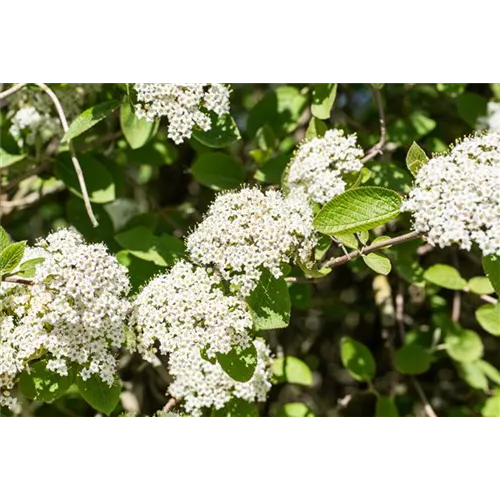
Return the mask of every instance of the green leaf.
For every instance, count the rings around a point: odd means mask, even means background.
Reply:
[[[272,129],[269,125],[265,125],[258,129],[256,134],[255,139],[260,150],[266,151],[270,151],[274,150],[277,146],[277,140],[275,135]]]
[[[483,329],[495,336],[500,336],[500,303],[495,304],[490,304],[484,305],[477,309],[475,315],[476,319]]]
[[[455,97],[460,94],[464,91],[467,85],[466,83],[437,83],[436,86],[438,90],[438,91],[448,93],[451,97]]]
[[[195,179],[201,184],[215,190],[225,190],[237,188],[245,181],[245,174],[242,165],[231,156],[221,153],[211,153],[200,155],[192,167],[192,173]]]
[[[238,346],[233,348],[227,354],[217,353],[217,359],[223,370],[234,380],[241,382],[248,382],[253,377],[257,364],[257,352],[254,344],[252,343],[249,347],[244,349]]]
[[[458,327],[451,329],[446,332],[445,340],[445,344],[447,351],[451,358],[462,363],[471,363],[481,358],[483,354],[484,349],[482,341],[479,335],[475,332],[471,330],[466,330]]]
[[[374,187],[361,187],[349,190],[333,198],[320,210],[315,219],[315,228],[321,233],[333,235],[346,232],[352,233],[371,229],[381,225],[395,218],[399,215],[402,199],[396,192],[384,188]]]
[[[280,155],[267,161],[255,172],[254,177],[257,181],[262,182],[273,184],[280,184],[284,171],[290,160],[290,155],[286,154],[287,155]]]
[[[251,309],[254,322],[254,328],[257,330],[263,330],[284,328],[289,325],[290,318],[291,304],[289,292],[287,284],[283,277],[276,279],[268,270],[264,270],[257,286],[248,299],[248,303]]]
[[[489,363],[481,359],[476,362],[477,365],[488,378],[489,379],[493,382],[498,385],[500,385],[500,371],[495,367]]]
[[[62,138],[62,142],[66,142],[80,135],[91,128],[106,117],[106,116],[120,105],[119,101],[111,100],[99,104],[87,109],[75,118]]]
[[[297,88],[289,86],[281,86],[269,91],[251,110],[248,117],[247,128],[248,135],[253,138],[259,128],[267,124],[272,128],[277,137],[281,137],[294,131],[298,126],[299,120],[307,105],[307,97],[300,92]]]
[[[396,370],[402,374],[415,375],[421,374],[427,371],[430,367],[432,360],[431,356],[421,345],[415,344],[410,344],[402,347],[396,351],[394,361]]]
[[[71,371],[68,376],[62,376],[52,371],[46,370],[47,360],[42,360],[30,365],[29,371],[23,372],[19,380],[19,387],[22,393],[30,399],[47,403],[50,403],[59,398],[66,392],[73,383],[74,377]]]
[[[119,402],[121,387],[120,381],[116,378],[111,387],[96,375],[92,375],[86,382],[79,377],[77,377],[77,385],[81,395],[86,402],[96,410],[109,416]]]
[[[379,395],[377,398],[375,417],[399,417],[399,413],[397,408],[392,398],[383,395]]]
[[[418,111],[416,111],[411,113],[408,117],[398,119],[391,123],[388,128],[388,136],[390,141],[399,144],[408,144],[430,133],[437,126],[436,121]]]
[[[480,360],[472,363],[461,363],[457,364],[457,370],[459,375],[467,384],[473,388],[485,391],[489,390],[488,389],[488,381],[486,375],[479,364]]]
[[[428,281],[443,288],[454,290],[463,290],[467,285],[467,281],[461,277],[457,269],[448,265],[440,264],[436,264],[425,271],[424,278]]]
[[[362,258],[366,265],[378,274],[387,275],[390,273],[392,267],[391,262],[388,258],[383,255],[375,253],[371,253],[367,255],[363,255]]]
[[[7,233],[4,229],[4,228],[0,226],[0,253],[6,248],[10,245],[10,239]]]
[[[328,129],[326,124],[322,121],[316,117],[312,117],[310,121],[306,133],[306,137],[305,135],[306,140],[310,140],[315,138],[319,138],[323,137]]]
[[[368,180],[369,185],[390,189],[399,193],[408,194],[412,188],[414,178],[408,169],[400,167],[399,164],[393,163],[378,163],[373,165],[369,169],[370,176]]]
[[[142,226],[137,226],[115,236],[115,240],[125,249],[131,254],[140,259],[151,262],[162,267],[173,265],[178,259],[183,257],[185,249],[184,244],[181,240],[165,233],[160,236],[154,235],[152,230],[148,227]]]
[[[37,264],[43,263],[45,259],[42,257],[39,258],[35,258],[22,262],[19,268],[19,272],[18,270],[15,275],[23,278],[32,278],[35,274]]]
[[[481,276],[477,276],[479,277],[474,277],[470,279],[467,286],[471,292],[480,295],[487,294],[491,294],[495,292],[495,291],[488,278]]]
[[[11,166],[27,158],[26,154],[17,155],[13,155],[9,153],[1,148],[0,149],[0,170],[7,167]]]
[[[473,128],[475,128],[479,117],[487,116],[487,99],[480,95],[469,92],[464,92],[456,98],[457,111],[460,117]]]
[[[429,160],[429,159],[421,147],[414,141],[408,152],[406,158],[406,164],[408,168],[414,176],[416,176],[421,167],[425,165]]]
[[[272,370],[278,384],[279,383],[288,383],[306,386],[313,386],[313,375],[308,365],[298,358],[290,356],[276,358],[273,363]]]
[[[21,242],[13,243],[6,247],[0,254],[0,274],[5,274],[10,272],[14,270],[22,260],[27,242],[23,241]]]
[[[211,127],[207,132],[196,128],[193,132],[193,137],[204,145],[213,148],[224,148],[229,146],[241,138],[240,132],[233,118],[229,113],[218,117],[214,112],[210,112],[212,123]]]
[[[277,412],[277,417],[315,417],[314,413],[306,404],[298,402],[293,403],[288,403],[280,407]]]
[[[322,278],[329,274],[333,270],[327,267],[323,268],[303,263],[298,259],[297,264],[304,273],[305,276],[309,278]]]
[[[94,203],[103,204],[114,201],[116,196],[114,180],[106,166],[94,157],[88,154],[79,154],[78,159],[81,166],[90,200]],[[54,169],[56,176],[62,180],[71,191],[79,197],[82,198],[80,186],[69,152],[63,152],[57,156]]]
[[[127,101],[121,105],[120,112],[120,123],[122,131],[127,142],[132,149],[137,149],[142,147],[155,136],[159,127],[159,121],[148,121],[137,117],[133,108],[130,103]]]
[[[500,395],[496,395],[487,399],[481,411],[482,417],[500,417]]]
[[[355,233],[339,233],[335,234],[335,239],[342,245],[348,248],[353,249],[358,249],[359,245],[359,243],[358,238],[357,238]]]
[[[325,120],[330,118],[332,108],[336,97],[337,89],[337,84],[331,83],[320,83],[314,85],[312,96],[313,100],[311,107],[311,112],[313,116],[321,120]]]
[[[483,257],[482,263],[484,271],[486,275],[490,281],[496,293],[500,296],[500,255],[490,255]]]
[[[369,381],[374,378],[376,371],[376,365],[373,356],[368,348],[363,344],[349,337],[344,337],[341,339],[340,354],[343,366],[347,369],[353,378],[358,381]]]
[[[238,398],[232,398],[222,409],[215,409],[211,412],[213,417],[258,417],[259,413],[257,408],[255,404]]]

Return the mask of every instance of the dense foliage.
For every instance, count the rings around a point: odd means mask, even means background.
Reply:
[[[137,416],[500,416],[500,84],[0,84],[0,416],[91,416],[95,414]]]

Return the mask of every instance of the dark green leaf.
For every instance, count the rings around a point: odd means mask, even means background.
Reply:
[[[456,98],[456,103],[459,116],[473,128],[475,128],[479,117],[486,116],[487,114],[487,99],[480,95],[469,92],[464,92]]]
[[[110,415],[117,405],[119,401],[121,390],[121,386],[120,382],[117,378],[111,386],[101,380],[99,376],[94,375],[85,381],[78,377],[77,378],[77,385],[81,395],[86,402],[96,410],[107,415]]]
[[[213,417],[258,417],[259,413],[257,408],[255,404],[238,398],[232,398],[222,409],[215,409],[211,412]]]
[[[490,255],[483,257],[482,263],[485,273],[492,285],[498,296],[500,296],[500,255]]]
[[[254,321],[254,328],[257,330],[263,330],[284,328],[289,325],[291,305],[289,292],[287,284],[283,278],[275,279],[268,270],[264,270],[257,286],[248,299]]]
[[[395,218],[399,215],[402,199],[396,192],[384,188],[370,187],[362,187],[349,190],[333,198],[320,210],[315,219],[315,228],[321,233],[333,235],[337,233],[353,233],[374,228],[383,224]]]
[[[9,153],[1,148],[0,149],[0,170],[7,167],[11,166],[27,158],[26,154],[17,155],[13,155]]]
[[[363,344],[349,337],[343,337],[341,341],[340,353],[343,366],[347,369],[353,378],[358,381],[369,381],[374,378],[376,371],[376,365],[372,354],[368,348]]]
[[[392,398],[385,396],[379,395],[377,399],[376,410],[375,417],[398,417],[399,415],[398,410]]]
[[[299,359],[291,356],[287,356],[283,357],[280,357],[274,360],[272,369],[273,373],[276,378],[277,383],[286,383],[297,384],[307,386],[312,386],[313,382],[313,375],[308,365]]]
[[[402,347],[396,351],[395,358],[395,366],[397,371],[403,374],[416,375],[426,372],[430,367],[432,360],[431,355],[421,346],[417,344],[410,344]]]
[[[240,139],[241,137],[239,130],[233,118],[229,113],[218,117],[215,113],[211,112],[212,124],[210,130],[206,131],[197,129],[193,131],[193,137],[206,146],[213,148],[224,148],[229,146]]]
[[[106,117],[106,116],[120,105],[119,101],[111,100],[112,101],[107,101],[94,106],[86,110],[76,117],[69,127],[67,132],[63,136],[62,142],[66,142],[88,130]]]
[[[245,174],[242,165],[231,156],[221,153],[211,153],[200,155],[192,167],[192,172],[194,177],[200,184],[216,190],[225,190],[237,188],[245,181]]]
[[[73,382],[74,378],[72,372],[67,376],[62,376],[52,371],[46,370],[47,361],[41,360],[31,365],[28,371],[23,372],[19,381],[19,387],[22,393],[30,399],[47,403],[50,403],[59,398],[67,391]]]
[[[105,165],[89,154],[79,154],[78,157],[84,177],[87,189],[90,199],[93,203],[102,204],[113,202],[116,196],[114,181],[108,169]],[[55,164],[55,173],[68,187],[71,191],[79,197],[82,197],[80,185],[69,153],[65,152],[58,155]]]
[[[233,379],[239,382],[246,382],[251,379],[255,371],[257,364],[257,352],[253,342],[248,348],[235,347],[227,354],[217,353],[217,359],[223,370]]]

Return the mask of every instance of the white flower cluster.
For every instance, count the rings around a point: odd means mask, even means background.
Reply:
[[[196,83],[192,84],[150,83],[135,83],[134,88],[137,93],[138,104],[136,106],[136,116],[151,121],[165,116],[168,120],[168,137],[178,144],[191,137],[193,128],[196,126],[205,131],[211,129],[211,120],[206,111],[213,111],[219,116],[229,113],[229,97],[230,91],[228,87],[222,84]]]
[[[125,325],[129,304],[126,297],[130,289],[127,269],[119,264],[107,251],[103,244],[85,244],[81,236],[72,231],[63,229],[38,242],[36,248],[27,250],[24,260],[42,256],[45,260],[36,267],[33,286],[14,285],[7,283],[0,284],[0,388],[10,389],[17,375],[26,367],[28,362],[42,355],[46,356],[48,369],[63,375],[67,375],[69,364],[79,365],[79,376],[85,380],[95,374],[108,384],[113,384],[117,366],[111,349],[121,347],[125,340]]]
[[[470,250],[473,243],[477,244],[484,255],[500,253],[500,133],[489,133],[465,139],[454,146],[449,155],[435,157],[419,170],[416,178],[415,187],[403,205],[404,210],[413,212],[415,230],[425,233],[430,244],[444,247],[456,243],[463,249]]]
[[[324,204],[335,196],[344,192],[346,185],[342,175],[349,172],[359,172],[363,166],[361,159],[363,155],[363,151],[357,144],[356,134],[345,136],[341,129],[328,130],[323,138],[315,138],[302,144],[297,151],[289,167],[287,180],[290,190],[304,189],[310,199],[320,204]]]
[[[224,279],[230,282],[233,289],[245,297],[249,295],[257,284],[264,269],[268,269],[274,277],[278,278],[282,275],[281,264],[295,258],[307,262],[316,243],[313,226],[313,212],[306,197],[303,192],[292,193],[286,198],[281,192],[272,190],[264,192],[257,188],[245,188],[237,192],[230,192],[219,195],[210,207],[205,218],[186,239],[187,248],[192,258],[198,263],[208,266],[214,266]]]
[[[254,339],[254,343],[257,353],[257,365],[253,377],[247,382],[237,382],[224,372],[220,365],[203,359],[198,348],[191,346],[185,346],[171,355],[169,362],[169,371],[176,378],[169,388],[169,392],[174,398],[183,399],[185,410],[195,416],[201,416],[203,408],[213,407],[220,410],[233,396],[249,402],[264,402],[271,385],[270,381],[272,360],[269,349],[262,339]]]
[[[156,349],[153,344],[158,340],[161,353],[168,354],[184,349],[205,349],[208,356],[212,357],[219,353],[228,353],[235,344],[246,348],[250,342],[249,332],[252,327],[252,317],[245,302],[233,296],[225,295],[219,278],[214,274],[209,274],[205,268],[196,266],[184,261],[179,261],[168,273],[152,279],[142,290],[135,299],[130,324],[138,334],[138,350],[146,360],[154,361]]]
[[[11,126],[9,131],[21,148],[25,145],[33,146],[38,138],[43,143],[58,135],[62,135],[62,128],[52,100],[40,89],[24,89],[12,96],[9,100],[9,106],[10,110],[8,116],[11,120]],[[66,116],[70,120],[77,116],[82,110],[85,102],[97,94],[101,90],[102,84],[70,84],[54,90],[60,101]]]

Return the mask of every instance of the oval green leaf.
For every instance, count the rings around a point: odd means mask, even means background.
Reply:
[[[192,167],[192,173],[195,179],[201,184],[215,190],[223,190],[234,189],[240,186],[245,181],[245,174],[242,165],[231,156],[221,153],[209,153],[200,155]]]
[[[110,415],[117,405],[119,401],[121,390],[120,380],[116,379],[111,386],[101,380],[99,376],[94,375],[85,381],[78,377],[77,378],[77,385],[81,395],[86,402],[96,410],[107,415]]]
[[[467,281],[461,277],[457,269],[451,266],[442,264],[437,264],[426,270],[423,277],[428,281],[443,288],[454,290],[463,290],[467,285]]]
[[[307,386],[312,386],[313,382],[313,375],[308,365],[298,358],[290,356],[283,357],[280,357],[274,360],[272,368],[273,373],[278,383],[289,383]]]
[[[488,304],[484,305],[477,309],[475,315],[478,322],[484,330],[491,334],[496,336],[500,336],[500,304],[498,303],[496,304]]]
[[[121,105],[120,112],[120,123],[122,131],[127,142],[132,149],[138,149],[142,147],[154,137],[159,127],[159,121],[149,121],[137,118],[134,110],[130,103],[127,101]]]
[[[353,378],[358,381],[369,381],[374,378],[376,371],[376,365],[372,354],[368,348],[363,344],[349,337],[345,337],[341,339],[340,353],[343,366],[347,369]]]
[[[410,344],[405,346],[404,346],[397,350],[395,356],[395,366],[397,371],[402,374],[415,375],[421,374],[427,371],[430,367],[432,360],[431,355],[421,346],[417,344]]]
[[[35,363],[30,366],[29,372],[23,372],[19,381],[19,387],[22,393],[30,399],[47,403],[50,403],[59,398],[67,391],[73,382],[74,377],[72,373],[67,376],[62,376],[52,371],[46,370],[47,361],[43,360]]]
[[[234,380],[241,382],[248,382],[252,377],[255,371],[257,364],[257,352],[254,344],[252,343],[248,348],[235,347],[226,354],[218,353],[217,356],[217,360],[224,371]]]
[[[111,100],[99,104],[87,109],[75,118],[62,138],[62,142],[66,142],[80,135],[91,128],[106,117],[106,116],[120,105],[119,101]]]
[[[383,224],[399,216],[402,199],[397,193],[388,189],[377,187],[361,187],[349,190],[335,197],[326,204],[316,216],[314,225],[319,232],[331,235],[338,233],[353,233],[374,228]]]

